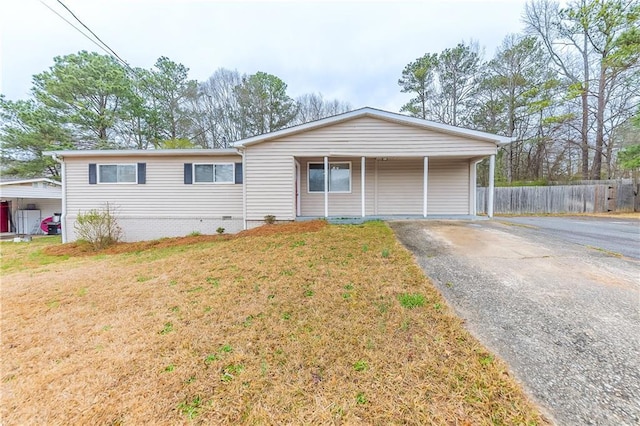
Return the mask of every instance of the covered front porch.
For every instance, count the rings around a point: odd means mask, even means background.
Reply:
[[[325,156],[295,156],[295,211],[297,220],[322,217],[335,221],[346,220],[350,221],[380,219],[459,218],[476,218],[476,165],[485,157],[453,156],[443,157],[431,156],[357,156],[332,154]],[[495,155],[490,157],[489,184],[492,189],[494,179]],[[489,217],[493,217],[493,190],[489,190],[487,212]]]

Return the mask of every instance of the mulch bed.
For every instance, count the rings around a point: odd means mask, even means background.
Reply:
[[[47,247],[42,250],[45,254],[53,256],[68,256],[72,257],[89,256],[104,254],[117,254],[135,252],[147,250],[197,244],[218,241],[224,241],[239,238],[258,236],[268,236],[276,234],[286,234],[316,232],[327,226],[327,222],[322,220],[314,220],[312,221],[296,222],[277,224],[269,224],[246,230],[236,234],[210,235],[203,235],[167,238],[149,241],[133,242],[128,243],[122,242],[101,250],[94,250],[89,244],[82,242],[75,242]]]

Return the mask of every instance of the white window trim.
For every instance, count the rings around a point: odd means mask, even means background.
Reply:
[[[97,164],[96,169],[96,181],[98,184],[109,185],[133,185],[138,184],[138,163],[120,163],[114,164],[104,163],[102,164]],[[102,182],[101,177],[100,168],[103,166],[133,166],[135,170],[135,181],[131,182]]]
[[[328,165],[330,170],[332,164],[349,164],[349,191],[334,191],[328,190],[328,193],[333,194],[348,194],[352,193],[352,183],[353,179],[352,168],[352,161],[329,161]],[[320,165],[324,166],[324,162],[319,162],[314,161],[310,162],[307,162],[307,194],[324,194],[324,191],[311,191],[309,183],[310,169],[309,165]],[[330,177],[328,180],[330,187]]]
[[[235,184],[235,163],[192,163],[192,184],[201,185],[222,185]],[[199,165],[214,166],[214,174],[213,178],[215,179],[215,166],[222,165],[227,165],[232,167],[232,177],[231,181],[219,182],[196,182],[196,174],[195,170],[196,166],[201,166]]]

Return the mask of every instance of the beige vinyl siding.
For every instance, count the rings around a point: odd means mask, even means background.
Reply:
[[[282,152],[271,153],[261,149],[258,155],[253,154],[255,150],[245,153],[245,174],[247,219],[263,221],[265,215],[273,215],[278,220],[295,220],[295,164],[293,156]]]
[[[424,161],[422,158],[410,159],[396,159],[390,158],[386,161],[377,161],[377,215],[423,215],[423,167]]]
[[[439,157],[481,157],[496,154],[496,143],[471,139],[370,117],[362,117],[345,122],[253,145],[247,147],[245,156],[247,203],[247,220],[262,220],[266,214],[274,214],[278,220],[294,220],[296,215],[295,184],[295,159],[301,164],[301,212],[303,216],[324,216],[324,198],[322,194],[306,194],[307,159],[320,159],[329,155],[331,162],[346,159],[352,161],[352,194],[329,194],[329,215],[361,215],[360,178],[360,156],[367,156],[366,191],[366,215],[383,214],[422,214],[422,157],[429,156],[432,163]],[[384,173],[390,172],[387,168],[398,166],[397,172],[408,176],[391,178],[398,180],[386,186],[378,175],[377,185],[387,194],[375,193],[375,157],[388,157],[388,165],[381,166]],[[459,164],[453,168],[463,174],[454,178],[453,186],[455,194],[449,214],[460,211],[458,191],[459,183],[464,179],[468,188],[468,162],[465,162],[467,169],[462,171]],[[405,169],[391,157],[418,157],[409,162],[410,168]],[[443,199],[439,193],[441,186],[435,186],[435,211],[442,211],[438,205]],[[464,200],[467,204],[463,214],[468,214],[468,190]],[[436,166],[436,181],[440,177]]]
[[[278,149],[290,152],[294,148],[296,155],[321,156],[329,154],[358,156],[364,153],[370,156],[476,156],[493,155],[496,150],[494,142],[480,141],[432,131],[422,128],[405,125],[369,117],[364,117],[282,138],[275,141],[261,143],[248,148],[253,149],[275,144],[281,145]]]
[[[184,184],[184,163],[241,163],[241,156],[228,156],[158,157],[111,157],[103,156],[99,158],[65,158],[67,194],[67,216],[75,216],[80,211],[103,207],[105,202],[109,202],[116,206],[120,215],[124,217],[160,218],[165,217],[179,218],[184,217],[219,217],[223,216],[242,217],[242,184]],[[88,163],[108,164],[146,163],[146,184],[88,184]]]
[[[469,161],[439,161],[430,159],[429,164],[428,196],[427,198],[428,204],[427,211],[428,215],[469,214]]]

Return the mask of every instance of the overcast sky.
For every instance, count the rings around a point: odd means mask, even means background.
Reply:
[[[227,2],[206,0],[62,0],[80,19],[132,66],[150,68],[159,56],[165,56],[190,68],[190,78],[204,81],[218,68],[222,67],[250,74],[261,71],[276,75],[288,84],[288,93],[293,97],[312,92],[320,92],[326,97],[349,101],[354,108],[366,106],[396,111],[408,100],[408,95],[400,93],[397,81],[405,64],[426,53],[437,53],[462,41],[477,40],[485,50],[485,57],[491,57],[506,35],[523,31],[521,19],[525,0],[429,0],[408,2],[386,1],[371,2],[359,1],[294,1]],[[56,0],[0,0],[0,23],[2,30],[0,91],[10,99],[28,98],[32,75],[47,70],[53,63],[53,57],[85,50],[103,52],[41,3],[47,4],[79,27]]]

